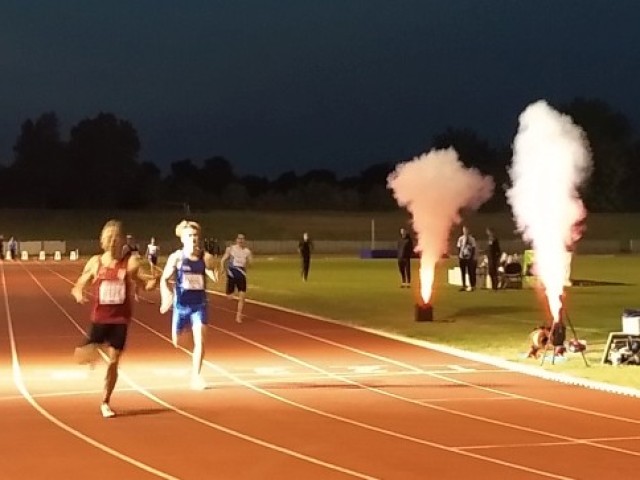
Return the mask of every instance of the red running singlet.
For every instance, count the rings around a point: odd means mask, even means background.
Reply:
[[[93,284],[94,294],[94,304],[91,321],[95,323],[102,324],[129,324],[132,313],[130,292],[131,288],[130,281],[127,271],[127,266],[129,255],[127,255],[112,267],[105,266],[100,263],[96,279]]]

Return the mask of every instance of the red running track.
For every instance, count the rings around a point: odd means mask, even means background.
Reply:
[[[243,325],[233,321],[234,302],[218,296],[212,297],[204,373],[212,388],[201,392],[188,390],[190,358],[188,349],[172,348],[169,337],[170,316],[158,313],[158,292],[153,292],[137,306],[112,406],[119,416],[104,420],[99,413],[104,364],[92,370],[72,364],[71,353],[87,326],[88,306],[76,304],[68,292],[82,265],[76,263],[3,263],[0,267],[0,317],[0,413],[0,479],[213,479],[456,479],[469,476],[475,479],[565,478],[600,479],[635,475],[640,468],[640,411],[638,399],[538,379],[348,327],[249,303]]]

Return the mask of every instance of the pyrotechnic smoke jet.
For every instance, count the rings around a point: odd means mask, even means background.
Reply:
[[[492,196],[495,181],[489,176],[484,176],[476,169],[466,168],[458,158],[457,152],[452,148],[438,150],[433,150],[410,161],[398,164],[395,169],[387,178],[387,187],[393,191],[393,195],[400,206],[405,207],[411,213],[413,227],[417,235],[416,251],[420,252],[420,285],[422,298],[425,303],[429,303],[432,291],[435,265],[437,261],[447,249],[447,242],[451,227],[461,221],[460,210],[464,208],[477,209]]]
[[[509,171],[512,183],[507,195],[517,226],[525,241],[531,242],[535,257],[535,273],[542,282],[554,322],[559,320],[564,283],[567,251],[579,237],[576,227],[587,215],[577,190],[591,172],[591,154],[585,132],[568,117],[554,110],[544,101],[539,101],[528,106],[519,117],[519,128],[514,140],[512,165]]]

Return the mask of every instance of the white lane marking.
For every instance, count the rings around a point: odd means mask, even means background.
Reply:
[[[633,424],[640,424],[640,420],[599,412],[579,408],[512,393],[494,388],[481,386],[476,384],[453,378],[447,374],[442,374],[416,367],[410,364],[370,352],[369,352],[298,330],[264,320],[257,319],[257,321],[274,327],[280,329],[324,343],[371,358],[401,367],[416,373],[419,373],[453,383],[492,393],[526,401],[537,404],[587,415],[610,419]],[[369,333],[376,334],[375,330],[369,330],[359,327],[347,326],[350,328],[355,328]],[[391,335],[388,337],[394,339],[401,341],[402,336],[399,340]],[[414,344],[410,339],[406,339],[407,343]],[[384,336],[388,335],[380,331],[379,335]],[[421,347],[431,349],[433,348],[423,345]],[[420,346],[421,342],[415,343],[415,345]],[[507,372],[515,372],[506,368]]]
[[[450,364],[452,365],[448,365],[449,368],[460,373],[469,373],[474,372],[477,370],[470,368],[469,368],[454,364]]]
[[[573,445],[573,442],[543,442],[508,444],[490,444],[480,445],[462,446],[457,448],[465,450],[471,450],[506,449],[514,449],[538,447],[548,447]],[[636,441],[640,440],[640,436],[625,436],[621,437],[615,436],[617,437],[600,437],[584,439],[594,442],[621,442]]]
[[[427,408],[433,409],[483,422],[506,427],[518,430],[567,441],[573,441],[577,444],[586,444],[596,448],[614,451],[633,456],[640,456],[640,452],[637,452],[610,446],[587,442],[581,439],[539,430],[511,423],[488,418],[444,407],[421,403],[413,399],[394,394],[385,390],[368,386],[345,378],[344,381],[392,398],[409,403],[417,404]],[[314,339],[320,342],[340,347],[346,350],[381,360],[385,360],[385,357],[332,341],[295,329],[276,324],[265,320],[257,320],[263,323],[308,338]],[[317,371],[324,372],[322,369],[289,355],[259,344],[234,333],[218,327],[211,327],[266,350]],[[476,388],[494,393],[501,393],[508,397],[520,398],[518,395],[508,394],[499,390],[486,387],[478,387],[473,384],[439,375],[435,375],[430,372],[424,372],[425,374],[454,383]],[[421,371],[417,367],[390,359],[386,361],[396,365],[406,365],[406,368],[415,371]],[[327,375],[334,375],[327,371]]]
[[[161,399],[137,384],[125,373],[121,371],[120,376],[137,391],[158,404],[184,417],[211,428],[258,445],[313,464],[348,475],[365,480],[377,480],[377,478],[328,462],[301,453],[251,436],[204,419],[181,409]],[[51,295],[29,270],[28,272],[35,282],[45,294],[60,310],[79,331],[83,332],[82,328],[73,318]],[[134,322],[171,345],[171,339],[132,316]],[[224,371],[220,368],[205,359],[203,363],[216,371]],[[74,283],[54,270],[48,269],[53,273],[70,284]],[[176,347],[191,357],[191,352],[181,346]],[[244,383],[240,381],[234,383]]]
[[[508,360],[479,353],[472,352],[423,340],[371,328],[350,324],[325,317],[251,299],[246,299],[245,302],[270,309],[304,317],[345,328],[363,332],[380,337],[391,339],[399,342],[442,353],[470,361],[503,369],[512,372],[556,382],[616,394],[640,398],[640,388],[627,387],[571,376],[567,374],[553,372],[541,369],[535,366],[519,364]],[[553,403],[527,397],[522,397],[528,401],[553,404]],[[209,294],[222,296],[222,293],[211,290],[207,290]],[[554,404],[559,408],[573,409],[574,407]],[[615,416],[609,416],[601,414],[608,418],[616,418]],[[597,412],[589,412],[594,415],[601,415]],[[639,420],[632,423],[640,423]]]
[[[257,367],[252,370],[259,375],[270,376],[284,376],[289,375],[289,370],[284,367]]]
[[[282,402],[316,414],[348,424],[358,426],[365,429],[400,439],[469,457],[514,469],[552,478],[570,480],[567,477],[513,463],[471,452],[462,451],[442,444],[393,431],[314,408],[285,398],[238,378],[237,381],[251,389]],[[418,403],[379,389],[373,388],[323,370],[287,354],[278,351],[225,329],[208,325],[209,327],[257,347],[298,364],[304,365],[313,370],[324,373],[328,376],[387,396],[404,400],[413,403]],[[448,410],[442,407],[422,405],[433,409],[447,412]],[[232,379],[232,374],[224,372],[228,376]],[[481,417],[476,417],[482,420],[487,420]],[[219,368],[214,365],[210,364],[214,368]],[[476,416],[468,415],[473,419]]]
[[[9,336],[9,341],[11,349],[11,359],[14,382],[19,392],[32,407],[46,419],[56,426],[102,451],[129,464],[149,473],[168,480],[180,480],[177,478],[167,473],[154,468],[144,463],[126,455],[84,434],[68,425],[53,415],[39,404],[31,395],[24,382],[24,381],[17,351],[17,346],[14,333],[12,317],[8,297],[5,273],[3,264],[0,264],[5,311],[7,316],[7,320]]]
[[[187,377],[190,373],[189,369],[181,368],[154,368],[150,371],[153,375],[162,377],[183,378]]]
[[[356,365],[354,366],[347,366],[346,368],[354,373],[365,374],[382,373],[386,373],[384,366],[378,365]]]
[[[76,370],[55,370],[49,373],[49,377],[53,380],[83,380],[88,378],[90,374],[86,371]]]

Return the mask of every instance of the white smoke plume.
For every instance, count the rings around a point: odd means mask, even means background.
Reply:
[[[459,159],[456,151],[452,148],[439,150],[433,150],[410,161],[398,164],[395,169],[387,178],[387,187],[392,190],[397,203],[411,212],[413,228],[417,235],[417,249],[421,254],[421,281],[422,295],[425,302],[429,301],[432,285],[424,285],[426,273],[428,283],[433,281],[433,272],[437,261],[447,249],[448,239],[452,225],[461,222],[460,209],[477,209],[493,195],[494,181],[490,176],[483,176],[478,170],[465,167]]]
[[[519,117],[519,128],[514,140],[512,165],[509,172],[512,184],[507,193],[517,227],[525,240],[531,242],[535,257],[535,273],[542,282],[554,320],[558,320],[565,279],[565,262],[567,251],[577,239],[575,227],[585,218],[586,213],[578,192],[579,187],[588,177],[591,171],[591,153],[585,133],[569,116],[557,112],[544,101],[539,101],[528,106]]]

